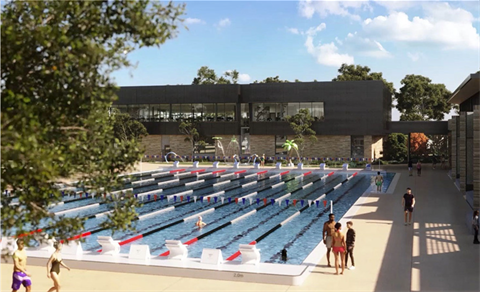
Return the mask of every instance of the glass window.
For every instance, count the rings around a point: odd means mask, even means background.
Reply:
[[[183,105],[179,104],[172,104],[172,117],[173,121],[181,121],[183,119],[183,115],[181,107]]]
[[[226,103],[225,106],[225,115],[226,121],[230,122],[235,121],[236,105],[237,104],[231,103]]]
[[[288,116],[292,116],[298,113],[299,109],[299,103],[288,103],[287,108],[287,114]]]
[[[160,121],[165,122],[171,121],[170,120],[171,116],[170,115],[170,104],[160,104],[159,107],[159,115]]]
[[[322,102],[313,102],[312,105],[312,112],[311,114],[315,121],[320,121],[324,120],[324,103]]]
[[[203,104],[204,110],[204,116],[205,120],[211,122],[215,121],[216,115],[215,104],[213,103],[206,103],[208,104]]]
[[[287,151],[285,149],[284,151],[283,145],[286,141],[287,136],[276,135],[275,138],[275,154],[278,155],[287,155]]]
[[[225,121],[226,117],[225,116],[225,104],[221,103],[218,103],[216,104],[217,108],[217,121]]]
[[[308,109],[308,110],[310,114],[312,113],[311,106],[311,102],[302,102],[304,103],[300,103],[299,106],[300,109]]]
[[[186,120],[191,120],[193,116],[193,109],[192,104],[181,104],[182,116],[183,119]]]
[[[203,117],[204,111],[204,105],[202,104],[192,104],[193,115],[194,121],[198,122],[203,121],[204,115]]]
[[[275,120],[278,121],[285,121],[285,117],[287,116],[287,110],[288,104],[286,103],[280,103],[278,104],[277,105],[277,110]]]
[[[270,104],[266,103],[257,103],[253,104],[253,109],[254,121],[257,121],[262,122],[267,121],[270,115]]]
[[[264,113],[266,117],[266,121],[275,121],[276,115],[276,103],[264,103]]]
[[[126,105],[113,105],[112,107],[117,109],[122,113],[128,113],[128,106]]]
[[[129,105],[128,108],[128,112],[131,117],[138,120],[140,117],[140,105]]]

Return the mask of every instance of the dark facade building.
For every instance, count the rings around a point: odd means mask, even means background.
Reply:
[[[288,139],[292,139],[294,134],[285,118],[295,114],[301,109],[308,108],[315,120],[313,127],[317,134],[318,141],[314,143],[306,143],[302,156],[307,157],[358,158],[377,158],[381,156],[383,137],[390,132],[391,110],[391,96],[382,81],[346,81],[336,82],[275,83],[240,85],[231,84],[225,85],[138,86],[134,87],[122,87],[118,93],[119,99],[114,103],[115,107],[137,119],[145,125],[150,135],[144,141],[147,155],[160,155],[172,150],[180,155],[191,155],[191,146],[179,131],[179,124],[186,119],[195,121],[203,142],[197,143],[195,151],[200,155],[214,154],[214,137],[222,137],[221,142],[225,156],[236,154],[245,156],[254,154],[272,156],[286,155],[281,145]]]
[[[460,112],[458,116],[454,116],[448,121],[451,143],[450,155],[451,163],[451,176],[456,182],[461,192],[465,193],[466,199],[474,209],[480,209],[480,72],[468,76],[462,84],[458,87],[449,100],[450,103],[459,105]]]

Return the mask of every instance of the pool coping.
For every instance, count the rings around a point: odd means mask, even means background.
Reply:
[[[168,276],[196,278],[258,283],[300,286],[307,279],[311,272],[322,259],[326,252],[326,247],[321,241],[305,259],[301,265],[262,263],[255,265],[245,265],[237,261],[225,261],[218,265],[201,264],[199,258],[188,258],[184,261],[163,259],[157,257],[147,260],[128,259],[128,254],[110,255],[101,255],[94,252],[86,252],[76,255],[63,254],[63,258],[69,261],[69,265],[73,268],[117,272],[125,272],[145,274]],[[361,205],[371,193],[371,186],[363,193],[345,214],[340,221],[343,225],[357,213]],[[36,265],[45,265],[50,253],[40,250],[26,250],[29,257],[29,264]],[[335,173],[342,174],[352,173],[359,170],[336,170]],[[396,173],[387,191],[389,191],[395,179],[398,183],[399,173]],[[373,171],[361,171],[362,174],[376,173]],[[324,172],[325,170],[315,169]],[[302,171],[296,169],[293,171]]]

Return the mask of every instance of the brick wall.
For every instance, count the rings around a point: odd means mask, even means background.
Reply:
[[[317,135],[318,141],[314,144],[307,141],[305,147],[304,152],[301,154],[305,157],[318,157],[341,158],[349,158],[351,155],[351,136],[336,136]]]
[[[221,137],[220,143],[222,144],[225,154],[225,156],[231,156],[234,154],[240,155],[240,152],[238,147],[236,153],[233,153],[235,148],[232,143],[231,148],[232,149],[229,149],[229,145],[231,142],[232,137],[236,137],[238,143],[240,143],[240,136],[238,135],[215,135],[215,137]],[[217,150],[216,156],[223,156],[222,150],[218,149]]]
[[[450,147],[450,151],[449,164],[451,168],[451,176],[454,181],[456,178],[456,151],[457,143],[456,130],[456,126],[457,120],[455,116],[452,119],[448,120],[448,129],[450,132],[450,143],[451,141]]]
[[[474,174],[473,183],[474,187],[473,204],[474,209],[480,209],[480,106],[476,105],[474,108],[473,127],[474,132],[473,145],[473,157],[474,161],[473,168],[473,176]]]
[[[250,147],[251,151],[249,152],[253,155],[254,154],[260,155],[264,154],[267,156],[274,156],[275,154],[275,136],[273,135],[250,135]]]
[[[170,145],[171,151],[175,152],[177,155],[184,156],[190,156],[192,155],[192,151],[191,142],[189,142],[185,141],[186,136],[184,135],[170,135],[169,137],[170,141]]]
[[[142,139],[141,145],[144,147],[145,151],[145,155],[161,155],[162,140],[162,136],[160,135],[148,135]]]

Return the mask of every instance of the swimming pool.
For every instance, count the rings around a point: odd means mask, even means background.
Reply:
[[[293,170],[287,173],[277,170],[262,171],[252,170],[235,174],[235,169],[213,174],[213,169],[194,175],[188,173],[155,177],[151,185],[134,186],[134,191],[145,204],[137,210],[141,217],[135,223],[136,232],[119,232],[114,234],[113,238],[122,242],[121,253],[128,253],[131,244],[148,244],[153,258],[166,253],[165,240],[179,240],[185,243],[194,240],[188,247],[190,258],[200,258],[204,248],[213,248],[220,249],[225,259],[236,253],[240,244],[247,244],[262,238],[256,245],[261,251],[261,261],[266,263],[287,264],[301,264],[322,239],[322,227],[330,211],[330,201],[334,201],[333,210],[338,221],[353,204],[371,185],[371,173],[352,176],[352,172],[305,171]],[[74,209],[101,202],[101,198],[90,198],[75,201],[50,208],[55,212],[67,211],[64,216],[93,217],[86,222],[84,231],[94,233],[86,238],[82,244],[83,250],[96,252],[100,247],[96,241],[98,235],[112,235],[109,230],[96,231],[106,216],[97,217],[93,216],[109,210],[108,203],[78,210]],[[196,215],[201,213],[207,225],[201,229],[195,228]],[[387,189],[395,174],[387,173],[384,177],[383,192]],[[285,248],[288,252],[288,258],[286,262],[281,261],[280,251]],[[278,225],[298,213],[299,209],[303,211],[279,228]],[[317,203],[314,201],[325,193],[328,195]],[[126,183],[124,188],[131,187],[131,183]],[[232,261],[239,261],[242,257],[236,257]],[[157,194],[157,200],[153,199],[153,194]],[[151,192],[149,199],[145,192]],[[206,196],[212,196],[209,203]],[[247,214],[252,214],[244,218],[238,219]],[[151,179],[144,175],[143,180]],[[326,207],[322,201],[327,201]]]

